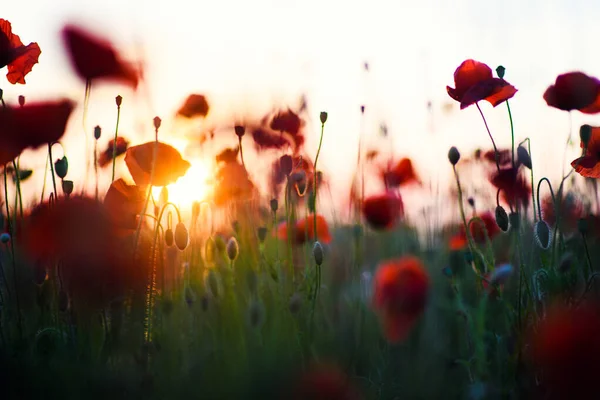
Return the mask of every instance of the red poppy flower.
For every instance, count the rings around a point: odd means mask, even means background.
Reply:
[[[373,306],[379,313],[383,329],[387,340],[393,343],[400,342],[406,338],[416,321],[424,311],[429,293],[430,283],[429,277],[420,259],[413,256],[405,256],[398,259],[387,261],[380,264],[374,278],[374,289]]]
[[[279,131],[286,132],[294,136],[298,134],[302,124],[300,117],[288,108],[288,110],[278,112],[272,119],[270,124],[270,128],[275,131]]]
[[[578,308],[556,307],[550,310],[546,319],[542,320],[536,332],[532,334],[531,339],[532,351],[531,356],[535,366],[539,368],[539,376],[550,395],[551,399],[565,399],[569,398],[578,399],[590,398],[591,394],[597,392],[597,377],[600,365],[600,313],[597,304],[585,304]]]
[[[297,221],[291,233],[293,242],[300,245],[310,241],[314,240],[314,215],[310,215]],[[327,244],[331,242],[331,237],[328,225],[326,219],[320,215],[316,215],[317,227],[317,237],[320,242]],[[288,237],[288,228],[286,222],[281,222],[278,227],[276,234],[279,239],[285,241]]]
[[[145,193],[139,186],[126,184],[123,179],[118,179],[112,183],[108,190],[104,199],[104,204],[114,224],[125,229],[137,229],[137,224],[136,220],[138,215],[142,213],[145,202]]]
[[[320,400],[360,400],[362,397],[358,391],[351,383],[349,377],[344,374],[339,368],[333,365],[327,365],[323,364],[321,365],[313,366],[310,370],[302,375],[297,383],[294,387],[293,394],[283,398],[290,398],[294,400],[305,400],[309,399]]]
[[[577,110],[589,113],[595,113],[596,102],[600,97],[600,81],[596,78],[592,77],[580,72],[571,72],[558,76],[554,85],[550,85],[544,94],[544,99],[549,106],[568,111]]]
[[[403,158],[394,165],[387,168],[381,172],[382,178],[387,187],[395,188],[414,183],[420,184],[420,181],[413,167],[412,161],[408,158]]]
[[[364,199],[362,206],[362,212],[368,223],[375,229],[391,229],[404,214],[403,202],[400,195],[390,192],[386,192],[382,194],[371,196]]]
[[[100,167],[104,167],[112,163],[113,159],[114,143],[114,139],[111,139],[108,144],[105,150],[100,154],[98,159],[98,163]],[[125,154],[130,143],[124,138],[118,135],[116,145],[116,150],[115,157]]]
[[[592,127],[592,133],[584,156],[572,161],[571,165],[581,176],[592,178],[600,178],[600,127]],[[584,148],[585,146],[582,141],[579,147]]]
[[[169,185],[185,174],[190,167],[190,163],[182,159],[181,154],[173,147],[164,143],[152,141],[141,145],[131,147],[126,151],[125,162],[136,184],[141,185],[163,186]],[[158,146],[157,156],[155,161],[153,181],[150,183],[153,160],[155,146]]]
[[[248,200],[252,198],[256,192],[256,188],[250,179],[247,171],[242,164],[236,162],[228,162],[220,166],[216,174],[216,182],[213,194],[214,201],[216,205],[223,205],[230,201],[239,201]]]
[[[582,203],[574,193],[568,193],[561,199],[557,199],[560,203],[559,207],[560,225],[560,229],[563,233],[567,234],[576,233],[578,221],[583,216],[584,208]],[[555,207],[551,195],[547,195],[541,202],[542,214],[543,220],[553,227],[556,222],[556,218]]]
[[[67,100],[53,102],[35,103],[28,103],[22,107],[15,108],[7,107],[0,110],[0,164],[4,165],[14,159],[24,150],[28,148],[36,148],[44,144],[56,142],[61,138],[65,131],[69,117],[74,108],[74,104]]]
[[[41,51],[37,43],[31,43],[26,46],[23,45],[19,36],[12,33],[11,22],[0,18],[0,69],[6,66],[8,67],[7,79],[10,83],[14,84],[18,83],[25,84],[25,77],[32,69],[35,64],[37,64]]]
[[[508,168],[503,168],[493,173],[490,178],[492,185],[498,189],[500,189],[502,198],[505,202],[513,204],[517,201],[525,207],[528,206],[531,194],[531,188],[523,175],[519,173],[519,167],[514,168],[510,167]]]
[[[205,96],[197,94],[192,94],[187,97],[185,102],[178,111],[176,115],[182,116],[186,118],[190,118],[198,116],[204,117],[208,114],[209,106]]]
[[[456,88],[447,87],[447,91],[450,97],[461,103],[461,110],[482,100],[486,100],[495,107],[499,104],[513,97],[517,90],[511,85],[503,79],[493,77],[491,68],[483,63],[468,59],[461,64],[456,70],[454,74],[454,79]]]
[[[487,211],[478,216],[482,220],[486,230],[479,221],[473,221],[470,226],[470,232],[473,239],[477,244],[485,244],[486,240],[486,233],[490,240],[493,240],[501,231],[496,222],[495,217],[491,212]],[[463,225],[460,232],[452,237],[451,238],[449,244],[450,249],[455,251],[463,249],[467,246],[468,242]]]
[[[283,149],[289,146],[295,151],[301,147],[304,142],[304,138],[301,134],[291,135],[283,131],[277,132],[264,127],[258,127],[252,130],[252,137],[256,146],[257,150],[276,149]]]
[[[300,155],[291,156],[286,154],[275,160],[271,167],[270,181],[272,193],[276,195],[280,192],[281,186],[285,181],[287,176],[291,176],[302,171],[304,174],[304,179],[307,186],[307,192],[312,190],[314,176],[314,172],[312,163],[306,156]]]
[[[71,25],[67,25],[62,32],[63,39],[69,53],[72,64],[79,76],[84,80],[88,81],[96,79],[104,79],[117,81],[131,86],[136,88],[140,79],[140,72],[135,68],[121,59],[111,44],[105,40],[94,36],[78,27]]]

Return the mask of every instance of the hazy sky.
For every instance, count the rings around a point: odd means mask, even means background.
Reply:
[[[315,154],[319,111],[329,111],[321,166],[332,178],[334,190],[347,192],[348,172],[354,169],[360,126],[360,104],[367,105],[364,129],[368,142],[379,143],[381,150],[390,147],[376,141],[381,123],[386,123],[393,138],[394,154],[413,156],[420,171],[434,180],[447,178],[450,169],[445,156],[450,145],[456,145],[465,153],[480,145],[490,144],[476,108],[448,111],[443,105],[453,101],[446,95],[446,85],[453,85],[453,72],[466,57],[482,61],[494,68],[500,63],[507,68],[506,79],[520,90],[511,102],[518,140],[530,135],[537,172],[556,178],[562,169],[562,153],[569,126],[568,114],[546,107],[541,94],[558,74],[576,69],[600,77],[597,24],[600,19],[600,2],[589,0],[486,0],[360,1],[222,0],[218,1],[66,0],[3,2],[0,17],[9,20],[24,42],[37,41],[42,49],[40,62],[28,76],[26,86],[11,86],[1,77],[0,84],[8,101],[23,93],[29,98],[65,96],[82,101],[85,86],[71,73],[58,33],[65,22],[80,22],[113,40],[131,58],[142,56],[146,60],[150,87],[136,96],[123,87],[100,85],[92,93],[87,131],[98,124],[106,129],[105,144],[115,123],[114,95],[124,96],[122,131],[140,141],[151,138],[151,118],[157,114],[165,120],[163,141],[175,140],[182,128],[169,120],[189,92],[205,93],[213,107],[207,125],[267,111],[273,106],[296,105],[301,94],[306,94],[312,120],[308,126],[309,154]],[[482,105],[499,146],[510,144],[506,106],[494,107]],[[66,151],[75,158],[83,136],[80,109],[72,122]],[[573,114],[574,133],[582,122],[600,124],[600,117]],[[371,70],[366,74],[362,64],[368,62]],[[432,105],[431,114],[427,108],[428,100]],[[36,161],[43,166],[42,155]],[[577,154],[574,148],[568,158]]]

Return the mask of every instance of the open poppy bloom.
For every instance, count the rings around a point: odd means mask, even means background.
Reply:
[[[197,94],[192,94],[187,97],[185,102],[178,111],[176,115],[182,116],[186,118],[190,118],[198,116],[203,117],[207,115],[209,110],[209,106],[205,96]]]
[[[413,183],[421,183],[414,169],[412,162],[409,158],[402,158],[401,160],[385,169],[381,171],[382,178],[387,187],[395,188],[407,185]]]
[[[166,186],[174,182],[185,174],[190,167],[190,163],[183,159],[178,151],[171,146],[161,142],[156,142],[152,141],[136,146],[131,147],[126,151],[125,162],[136,184],[139,185]],[[153,180],[150,182],[152,170],[153,158],[155,146],[158,147],[155,163]]]
[[[386,261],[379,265],[374,278],[373,306],[379,314],[384,332],[387,340],[393,343],[397,343],[405,339],[418,319],[424,311],[427,302],[430,286],[429,277],[420,259],[414,256],[406,256],[402,258]]]
[[[496,222],[495,217],[491,212],[487,211],[477,216],[483,221],[483,227],[480,221],[475,220],[470,225],[470,232],[473,239],[477,244],[484,244],[486,241],[486,233],[488,238],[492,241],[501,231]],[[461,226],[461,231],[450,239],[449,245],[450,249],[455,251],[463,249],[467,246],[468,243],[464,227],[465,226]]]
[[[498,171],[495,171],[490,177],[490,181],[495,188],[500,190],[501,198],[506,202],[512,204],[518,202],[526,208],[529,204],[531,193],[531,189],[524,176],[520,172],[518,166],[514,168],[510,167],[506,168],[502,168]]]
[[[572,161],[571,165],[575,170],[576,172],[585,177],[592,178],[600,178],[600,127],[591,127],[592,132],[586,151],[585,155]],[[580,143],[581,148],[586,148],[583,142]]]
[[[236,161],[231,162],[227,162],[220,166],[216,173],[216,182],[213,193],[213,199],[216,205],[223,205],[231,201],[242,201],[251,199],[254,195],[256,191],[255,185],[251,181],[247,171],[244,166]]]
[[[74,108],[74,104],[68,100],[36,103],[28,103],[22,107],[7,107],[0,109],[0,165],[4,165],[17,157],[24,150],[28,148],[36,148],[44,144],[56,142],[63,136],[69,118]]]
[[[118,179],[112,183],[108,190],[104,199],[104,204],[114,224],[125,229],[135,230],[137,227],[136,217],[143,212],[143,208],[145,204],[145,193],[141,188],[135,185],[127,185],[123,179]]]
[[[364,199],[362,206],[362,211],[365,218],[372,228],[381,230],[393,228],[396,223],[404,214],[403,202],[401,196],[398,194],[390,192],[385,192],[385,193],[368,197]]]
[[[12,33],[11,22],[0,18],[0,69],[6,66],[8,69],[7,78],[10,83],[14,84],[18,83],[25,84],[25,77],[32,69],[34,65],[38,63],[38,60],[41,53],[40,46],[36,43],[31,43],[25,46],[18,35]]]
[[[95,79],[102,79],[111,80],[123,83],[136,88],[140,79],[140,72],[131,65],[123,61],[110,43],[103,39],[94,36],[78,27],[71,25],[67,25],[62,32],[62,36],[70,56],[71,61],[78,75],[85,81],[91,81]]]
[[[291,235],[293,243],[300,245],[306,243],[306,242],[315,240],[314,229],[315,215],[309,215],[301,219],[297,220],[295,225],[292,229]],[[326,219],[320,215],[316,215],[317,229],[317,239],[321,242],[327,244],[331,242],[331,237]],[[288,227],[285,221],[278,225],[276,234],[279,239],[283,241],[287,240],[288,236]]]
[[[98,159],[98,163],[100,167],[104,167],[112,163],[113,159],[113,151],[115,158],[126,153],[129,143],[124,137],[118,136],[116,144],[116,148],[114,148],[114,139],[110,140],[105,150],[100,154]]]
[[[447,87],[447,91],[450,97],[461,103],[461,110],[482,100],[486,100],[494,107],[503,102],[513,97],[518,90],[503,79],[493,77],[491,68],[483,63],[470,59],[463,62],[456,70],[454,74],[455,88]]]
[[[591,77],[581,72],[571,72],[558,76],[554,85],[552,85],[544,92],[544,99],[549,106],[566,111],[578,110],[585,113],[595,113],[600,112],[600,82],[597,78]]]
[[[547,318],[542,320],[536,332],[531,335],[532,360],[541,373],[542,384],[549,392],[551,399],[586,398],[597,391],[597,374],[600,369],[600,321],[600,312],[597,304],[588,303],[576,308],[569,308],[562,306],[555,306],[549,312]]]

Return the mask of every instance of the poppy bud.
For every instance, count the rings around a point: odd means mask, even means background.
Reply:
[[[196,201],[195,200],[192,204],[192,219],[196,221],[199,216],[200,212],[200,202]]]
[[[157,131],[160,128],[161,124],[161,120],[157,115],[153,120],[154,126]]]
[[[495,268],[489,279],[492,285],[502,285],[508,280],[511,275],[513,271],[513,267],[509,264],[504,264]]]
[[[313,248],[313,256],[317,265],[317,266],[321,266],[323,262],[323,256],[324,256],[323,252],[323,248],[320,242],[316,241]]]
[[[62,313],[63,312],[67,311],[69,307],[69,298],[67,294],[64,290],[61,289],[59,293],[59,297],[58,301],[59,305],[59,309]]]
[[[234,127],[235,133],[239,138],[241,138],[243,137],[245,133],[245,129],[244,126],[239,126],[237,125]]]
[[[275,213],[278,209],[278,200],[274,198],[270,200],[270,207],[273,213]]]
[[[497,206],[495,210],[495,219],[498,226],[501,230],[505,232],[508,231],[509,225],[509,218],[505,210],[502,206]]]
[[[262,324],[264,315],[264,311],[262,305],[257,301],[253,301],[250,306],[249,311],[249,323],[252,328],[256,328]]]
[[[122,96],[118,95],[115,99],[117,107],[120,107],[122,103],[122,98],[123,100]]]
[[[101,136],[101,128],[100,126],[96,126],[94,129],[94,138],[97,140],[99,140]]]
[[[10,241],[11,237],[9,233],[2,233],[0,236],[0,242],[4,244],[6,244]]]
[[[509,214],[509,221],[512,228],[513,229],[517,230],[520,229],[520,217],[518,213],[514,212],[513,212]]]
[[[467,200],[469,205],[472,207],[475,207],[475,201],[473,197],[469,197]]]
[[[327,112],[321,112],[320,115],[320,120],[322,124],[326,124],[325,123],[327,120],[328,115]]]
[[[55,172],[58,177],[62,179],[66,177],[68,170],[68,160],[66,156],[62,156],[64,157],[62,159],[58,159],[55,163]]]
[[[280,159],[280,167],[281,171],[285,176],[289,176],[292,171],[293,167],[293,160],[291,156],[289,155],[282,155]]]
[[[265,241],[267,233],[267,228],[265,227],[259,227],[257,231],[257,234],[260,242],[263,243]]]
[[[588,233],[589,229],[589,225],[588,220],[584,218],[580,218],[577,224],[578,230],[582,235],[586,235]]]
[[[219,294],[218,283],[218,279],[214,270],[209,271],[208,281],[208,285],[212,295],[215,298],[217,298]]]
[[[551,240],[550,231],[549,225],[543,220],[539,220],[535,225],[534,230],[534,236],[536,241],[540,248],[545,250],[549,248]]]
[[[496,68],[496,70],[497,76],[501,79],[503,79],[505,75],[505,67],[504,67],[501,65]]]
[[[174,236],[173,232],[171,228],[168,228],[165,232],[165,242],[168,247],[171,247],[173,244],[174,240]]]
[[[299,312],[301,308],[302,304],[302,298],[300,294],[299,293],[295,293],[290,299],[289,304],[289,309],[292,314],[295,314]]]
[[[188,233],[187,229],[183,223],[179,222],[176,226],[175,231],[175,237],[174,237],[176,245],[181,251],[185,250],[188,244]]]
[[[532,169],[532,161],[530,156],[527,150],[522,146],[518,146],[517,151],[518,162],[525,166],[529,169]]]
[[[361,114],[364,114],[365,110],[365,106],[363,105],[360,106]]]
[[[163,186],[161,189],[159,196],[159,203],[161,207],[162,207],[169,202],[169,194],[168,190],[166,186]]]
[[[47,277],[47,271],[45,265],[41,262],[36,262],[34,266],[34,275],[33,279],[35,284],[40,285],[42,285],[45,281]]]
[[[460,154],[458,150],[455,146],[452,146],[449,151],[448,154],[448,158],[450,162],[453,166],[457,164],[460,159]]]
[[[65,195],[69,196],[73,191],[74,187],[74,185],[73,181],[69,180],[62,180],[62,189]]]
[[[591,138],[592,132],[592,127],[589,125],[585,124],[580,127],[580,138],[585,147],[587,147]]]
[[[18,98],[18,102],[21,107],[23,107],[25,104],[25,96],[21,95],[19,95]]]
[[[226,247],[226,251],[227,255],[230,260],[231,261],[235,261],[238,256],[239,252],[239,246],[236,238],[235,237],[231,237],[228,241]]]

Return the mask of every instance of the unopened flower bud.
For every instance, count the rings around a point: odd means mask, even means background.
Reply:
[[[121,97],[123,96],[117,95],[115,99],[117,107],[120,107],[122,103],[123,98]]]
[[[62,189],[65,195],[69,196],[70,195],[71,195],[74,189],[74,182],[70,180],[62,180]]]
[[[517,156],[519,163],[523,165],[529,169],[532,169],[532,161],[530,156],[527,150],[524,146],[518,146],[517,151]]]
[[[235,134],[240,138],[242,138],[244,136],[245,132],[245,127],[243,126],[236,125],[234,128]]]
[[[236,238],[235,237],[231,237],[228,241],[226,247],[226,252],[228,257],[231,261],[235,261],[237,258],[239,254],[239,246]]]
[[[508,215],[505,210],[502,206],[497,206],[495,210],[495,219],[498,226],[501,230],[505,232],[508,231],[509,225],[509,219]]]
[[[68,172],[68,160],[66,156],[63,156],[63,158],[56,160],[55,165],[55,172],[58,177],[62,179],[64,179],[66,176]]]
[[[475,207],[475,201],[473,197],[469,197],[467,200],[468,204],[472,207]]]
[[[98,124],[94,129],[94,137],[97,141],[98,140],[101,138],[101,128]]]
[[[327,112],[321,112],[320,115],[320,120],[322,124],[326,124],[325,123],[327,120],[328,115]]]
[[[543,220],[540,220],[536,222],[534,229],[534,236],[536,241],[540,248],[545,250],[549,248],[551,240],[550,231],[549,225]]]
[[[585,124],[580,127],[580,137],[582,144],[583,142],[584,147],[587,147],[591,138],[592,134],[592,127],[589,125]]]
[[[360,106],[361,114],[364,114],[365,110],[365,106],[363,105]]]
[[[160,128],[161,124],[161,120],[157,115],[153,120],[154,126],[157,131]]]
[[[170,247],[173,245],[174,241],[174,234],[172,229],[171,228],[167,228],[165,232],[165,242],[168,247]]]
[[[2,233],[0,236],[0,242],[4,244],[6,244],[10,241],[11,237],[9,233]]]
[[[25,96],[21,95],[19,95],[18,98],[18,102],[21,107],[23,107],[25,104],[25,100],[26,102]]]
[[[324,256],[323,252],[323,248],[320,242],[316,241],[313,248],[313,256],[315,260],[315,262],[317,266],[321,266],[323,262],[323,256]]]
[[[505,67],[504,67],[501,65],[496,68],[496,70],[497,76],[501,79],[503,79],[505,75]]]
[[[453,166],[457,164],[460,159],[460,154],[458,150],[455,146],[452,146],[449,151],[448,154],[448,158],[450,162]]]
[[[261,243],[264,243],[267,233],[267,228],[265,227],[259,227],[257,230],[257,232],[258,238]]]
[[[178,249],[182,251],[185,250],[188,244],[188,240],[189,238],[187,229],[183,223],[181,222],[180,222],[176,225],[174,237],[176,246],[178,247]]]
[[[275,213],[278,209],[278,200],[274,198],[270,200],[270,207],[273,213]]]

